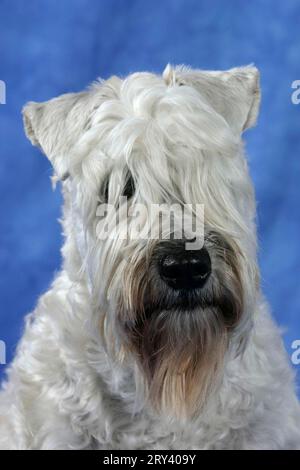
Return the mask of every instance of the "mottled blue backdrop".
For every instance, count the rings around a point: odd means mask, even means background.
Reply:
[[[248,132],[245,136],[250,157],[250,166],[256,188],[258,203],[260,254],[263,288],[270,301],[276,319],[285,330],[285,345],[290,355],[292,341],[300,337],[300,288],[299,284],[300,264],[300,214],[299,209],[300,187],[300,107],[291,103],[291,82],[300,78],[300,5],[299,0],[218,0],[85,0],[30,0],[0,0],[0,79],[5,81],[7,86],[7,105],[0,105],[0,146],[1,152],[0,175],[0,338],[7,343],[8,360],[10,360],[22,329],[23,316],[33,308],[39,295],[46,290],[55,272],[59,269],[61,237],[58,221],[61,198],[58,190],[52,192],[49,179],[51,172],[49,162],[25,139],[20,112],[23,104],[29,100],[45,100],[68,91],[79,91],[98,76],[107,77],[113,74],[125,74],[138,70],[150,70],[161,72],[167,63],[183,63],[202,68],[222,69],[254,62],[260,68],[263,98],[260,117],[257,128]],[[0,365],[0,377],[4,369]]]

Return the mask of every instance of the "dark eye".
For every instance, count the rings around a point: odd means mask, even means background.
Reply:
[[[134,180],[130,172],[127,175],[126,181],[122,194],[122,196],[124,196],[128,199],[129,199],[134,195],[135,191],[135,185]]]
[[[101,199],[102,201],[106,203],[108,202],[109,192],[109,177],[107,176],[104,181],[102,185],[100,193]]]

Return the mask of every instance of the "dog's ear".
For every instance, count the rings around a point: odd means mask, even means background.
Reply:
[[[225,87],[227,95],[227,106],[232,108],[232,118],[237,128],[243,131],[254,126],[257,120],[259,109],[261,95],[260,90],[260,78],[258,69],[253,66],[247,66],[230,69],[226,72],[221,72],[220,77]]]
[[[164,75],[165,79],[173,73],[172,80],[177,82],[182,85],[186,85],[193,86],[209,103],[215,110],[225,118],[229,125],[239,132],[241,132],[255,125],[258,114],[260,101],[259,70],[253,66],[245,66],[231,69],[227,71],[216,72],[196,70],[189,69],[185,67],[178,67],[173,70],[169,67],[165,70]]]
[[[87,106],[86,105],[88,92],[66,94],[43,103],[29,102],[23,109],[23,115],[25,131],[27,136],[33,145],[38,146],[49,159],[53,166],[56,174],[59,178],[63,178],[69,171],[69,162],[68,153],[82,132],[88,118]]]

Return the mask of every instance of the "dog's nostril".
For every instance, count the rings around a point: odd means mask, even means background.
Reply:
[[[194,251],[179,250],[178,253],[171,253],[166,255],[161,259],[160,266],[160,276],[169,286],[175,289],[194,289],[203,287],[211,272],[211,260],[208,252],[204,247],[200,250]]]

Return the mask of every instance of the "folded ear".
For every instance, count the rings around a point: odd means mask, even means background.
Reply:
[[[221,73],[221,77],[228,93],[228,105],[233,104],[236,98],[236,103],[233,107],[232,117],[236,122],[237,127],[243,131],[254,126],[256,123],[259,111],[260,100],[261,96],[259,78],[260,80],[259,72],[257,68],[253,66],[249,66],[245,67],[234,68],[226,72]]]
[[[255,66],[245,66],[231,69],[227,71],[215,72],[208,71],[194,70],[183,67],[178,67],[173,70],[169,67],[165,71],[163,76],[167,79],[166,75],[173,73],[172,79],[183,85],[193,86],[202,95],[217,112],[223,116],[231,127],[241,133],[248,128],[254,126],[258,115],[260,100],[259,71]]]
[[[78,138],[84,127],[87,118],[85,106],[87,99],[88,92],[66,94],[46,102],[41,103],[29,102],[23,109],[23,115],[25,131],[27,136],[33,145],[37,146],[44,152],[51,162],[58,177],[63,177],[69,170],[68,153]]]

